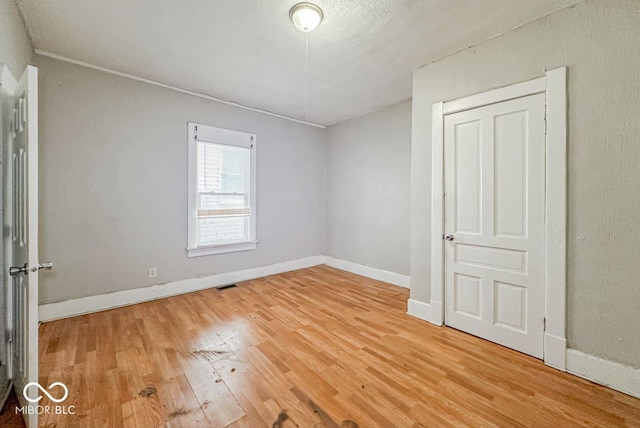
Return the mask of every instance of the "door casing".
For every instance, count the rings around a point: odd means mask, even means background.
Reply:
[[[564,371],[566,367],[566,238],[567,214],[567,85],[567,67],[547,71],[543,77],[446,102],[440,102],[432,104],[432,152],[431,293],[429,322],[438,325],[444,325],[445,272],[444,222],[444,117],[450,114],[526,96],[541,93],[546,94],[545,179],[545,307],[544,362],[548,365]]]

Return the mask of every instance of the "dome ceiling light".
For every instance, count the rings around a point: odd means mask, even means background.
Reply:
[[[291,8],[289,15],[292,22],[300,31],[307,33],[314,30],[321,22],[323,18],[323,12],[317,5],[307,2],[303,2],[295,5]]]

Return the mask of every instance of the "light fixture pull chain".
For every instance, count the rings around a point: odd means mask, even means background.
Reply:
[[[309,120],[309,71],[308,62],[309,40],[309,33],[305,31],[305,121],[308,122]]]

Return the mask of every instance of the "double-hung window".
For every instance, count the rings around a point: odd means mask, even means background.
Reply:
[[[189,151],[189,186],[188,257],[193,257],[230,252],[252,250],[256,248],[256,177],[255,173],[256,157],[256,135],[192,123],[188,124]]]

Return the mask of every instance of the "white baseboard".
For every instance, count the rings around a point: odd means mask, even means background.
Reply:
[[[204,277],[182,280],[163,284],[137,288],[116,292],[45,304],[39,306],[39,320],[43,322],[111,309],[210,288],[218,287],[234,283],[301,269],[323,264],[323,256],[314,256],[295,260],[238,271],[218,274]]]
[[[392,284],[407,288],[409,287],[409,277],[407,276],[325,256],[314,256],[306,258],[238,271],[218,274],[205,277],[188,279],[157,285],[137,288],[41,305],[39,307],[39,321],[44,322],[116,308],[205,289],[219,287],[229,284],[324,264],[343,270]]]
[[[408,307],[407,314],[425,321],[431,322],[431,308],[429,304],[410,298],[408,301]]]
[[[567,349],[566,356],[566,368],[567,372],[638,398],[640,398],[640,369],[625,365],[584,353],[574,349]]]
[[[567,343],[566,338],[560,337],[547,333],[544,334],[544,363],[559,370],[566,371],[566,365]]]
[[[440,326],[444,325],[444,302],[431,299],[430,301],[431,315],[428,321],[436,325]]]
[[[324,256],[324,263],[328,266],[380,281],[406,288],[409,288],[410,280],[409,276],[396,273],[359,264],[335,258],[328,256]]]

